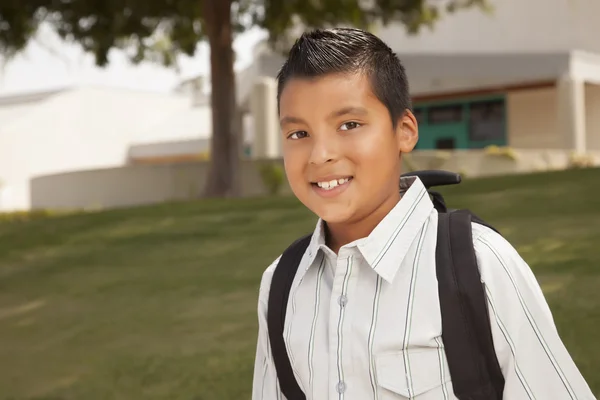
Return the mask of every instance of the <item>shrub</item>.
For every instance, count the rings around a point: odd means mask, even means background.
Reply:
[[[283,168],[280,164],[273,162],[264,162],[259,165],[259,172],[264,186],[267,190],[270,195],[278,195],[283,184],[285,179],[285,173]]]
[[[589,168],[595,165],[594,157],[592,155],[583,153],[572,152],[570,155],[569,160],[568,168]]]
[[[504,157],[514,161],[518,160],[518,156],[514,149],[510,147],[501,147],[494,145],[493,145],[485,147],[485,152],[487,155],[491,155],[495,156]]]

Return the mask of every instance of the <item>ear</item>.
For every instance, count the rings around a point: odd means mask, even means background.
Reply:
[[[398,149],[400,153],[408,153],[412,151],[418,142],[418,124],[414,114],[410,110],[406,110],[402,116],[398,120],[396,126],[396,134]]]

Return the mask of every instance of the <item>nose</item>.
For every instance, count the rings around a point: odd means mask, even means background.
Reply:
[[[325,137],[318,137],[316,134],[313,141],[313,145],[309,162],[315,165],[327,163],[335,161],[339,158],[339,147],[335,140],[328,135]]]

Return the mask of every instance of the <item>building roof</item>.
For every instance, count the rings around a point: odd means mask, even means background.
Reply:
[[[60,94],[68,91],[68,89],[56,89],[54,90],[50,90],[34,92],[6,95],[0,96],[0,127],[4,128],[13,122],[17,121],[35,110],[40,105],[44,102]]]
[[[399,55],[406,69],[412,93],[416,95],[508,85],[555,80],[569,70],[570,54],[566,53],[530,53],[520,54],[516,53],[492,54],[403,54]]]
[[[0,107],[7,106],[11,106],[27,104],[43,101],[53,96],[69,90],[66,88],[57,89],[16,94],[6,95],[0,95]]]
[[[436,53],[398,53],[399,57],[406,68],[412,93],[416,95],[439,92],[478,88],[482,87],[515,84],[556,79],[568,71],[570,60],[572,56],[571,52],[542,52],[538,53],[454,53],[450,54]],[[282,56],[270,53],[262,53],[255,62],[258,69],[257,74],[265,76],[275,77],[284,60]]]

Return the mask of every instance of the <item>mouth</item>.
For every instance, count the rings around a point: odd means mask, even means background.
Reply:
[[[349,185],[349,183],[353,180],[353,176],[341,176],[339,177],[329,177],[321,178],[317,181],[311,183],[313,189],[319,193],[332,195],[339,192]]]

